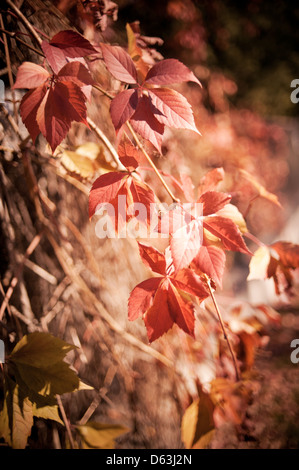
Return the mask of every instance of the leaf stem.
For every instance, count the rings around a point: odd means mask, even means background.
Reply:
[[[212,288],[211,289],[210,279],[205,274],[205,278],[206,278],[209,291],[211,297],[222,329],[224,337],[228,345],[229,350],[232,357],[233,362],[235,370],[236,380],[237,381],[241,380],[240,379],[239,371],[238,369],[236,357],[233,350],[231,343],[227,334],[225,326],[223,321],[222,316],[215,297]]]
[[[142,152],[163,186],[173,201],[174,202],[178,203],[181,201],[177,198],[176,198],[167,184],[165,180],[159,172],[158,168],[156,166],[148,154],[140,140],[129,122],[127,120],[126,124],[134,139],[138,147]],[[105,91],[100,85],[96,84],[97,85],[93,85],[94,88],[101,92],[110,99],[111,99],[115,98],[111,94]]]
[[[259,239],[249,232],[245,232],[247,233],[243,233],[243,237],[244,236],[252,241],[257,245],[261,247],[267,246],[264,243],[259,240]]]
[[[134,139],[139,149],[140,149],[157,176],[165,189],[173,201],[174,202],[178,203],[181,201],[177,198],[176,198],[167,184],[165,180],[160,173],[158,169],[152,160],[142,144],[134,130],[129,122],[127,120],[126,124]]]

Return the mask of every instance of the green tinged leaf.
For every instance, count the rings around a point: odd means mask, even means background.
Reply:
[[[77,425],[76,428],[78,431],[82,440],[83,448],[88,449],[113,449],[115,446],[115,439],[122,434],[129,432],[129,429],[121,425],[105,424],[91,421],[85,425]]]
[[[71,392],[75,390],[79,387],[79,379],[75,372],[69,368],[69,365],[63,361],[64,356],[75,347],[47,333],[36,332],[25,336],[15,347],[10,357],[10,361],[16,366],[21,381],[25,384],[28,389],[45,397],[55,398],[55,394],[60,394]]]
[[[63,425],[65,425],[64,424],[59,415],[58,411],[58,407],[57,405],[51,406],[37,407],[36,403],[34,403],[33,406],[33,416],[38,417],[36,418],[50,419],[55,421]]]
[[[68,364],[62,361],[45,368],[38,368],[23,364],[17,364],[17,368],[21,378],[28,388],[45,397],[55,397],[56,394],[62,394],[74,391],[79,387],[79,379],[75,372],[69,368]]]
[[[43,368],[56,363],[63,359],[68,352],[77,347],[73,345],[71,345],[56,337],[48,333],[39,332],[35,332],[24,336],[17,344],[10,355],[10,360],[17,363],[27,364],[31,366]]]

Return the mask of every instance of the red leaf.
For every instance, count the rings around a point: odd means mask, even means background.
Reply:
[[[47,91],[46,84],[35,89],[31,90],[24,95],[21,101],[20,108],[20,112],[22,120],[26,127],[34,143],[40,131],[39,127],[36,120],[37,111]]]
[[[16,80],[15,85],[14,83],[13,89],[20,88],[25,88],[29,89],[38,87],[44,83],[50,76],[47,70],[39,65],[29,62],[23,62],[18,69]]]
[[[91,45],[89,41],[79,34],[71,30],[66,30],[60,32],[53,37],[50,42],[44,41],[42,42],[41,46],[48,62],[56,75],[62,67],[67,63],[67,58],[76,58],[85,56],[93,53],[97,53],[96,49]]]
[[[183,299],[173,284],[169,281],[168,296],[168,301],[169,309],[171,316],[176,324],[184,331],[188,334],[194,337],[194,323],[195,325],[194,308],[192,302]]]
[[[149,94],[152,105],[152,111],[155,117],[160,123],[169,126],[167,127],[190,129],[200,134],[196,127],[194,120],[192,109],[186,98],[176,91],[168,88],[157,88],[149,90]]]
[[[220,167],[209,171],[200,181],[199,190],[199,194],[201,194],[207,191],[216,189],[220,182],[222,182],[224,178],[224,171],[222,167]]]
[[[191,222],[185,225],[179,229],[175,231],[170,241],[170,245],[173,262],[176,271],[177,271],[188,266],[197,254],[201,246],[202,242],[202,225],[200,221],[194,218]]]
[[[70,127],[72,121],[82,122],[87,125],[86,114],[85,98],[82,92],[78,86],[71,82],[57,82],[54,87],[48,90],[37,112],[37,122],[42,133],[50,145],[53,152],[58,145],[59,145],[66,135]]]
[[[130,121],[132,126],[136,132],[140,134],[143,138],[151,142],[154,147],[161,152],[162,137],[164,130],[164,125],[159,122],[152,113],[150,101],[148,97],[142,96],[139,100],[137,108],[135,112]]]
[[[101,47],[105,64],[110,73],[118,80],[130,84],[137,84],[137,71],[133,61],[126,51],[122,47],[116,46],[112,46],[108,44],[101,43]]]
[[[58,74],[60,69],[65,65],[68,63],[65,55],[63,51],[59,48],[51,46],[46,40],[41,43],[41,47],[48,62],[52,69],[55,74]]]
[[[185,81],[192,81],[201,85],[199,81],[195,76],[184,64],[179,61],[175,59],[165,59],[155,64],[148,72],[146,77],[145,82],[149,84],[161,85],[165,85],[173,83],[179,83]]]
[[[226,257],[224,251],[215,246],[209,245],[207,246],[201,246],[199,252],[192,262],[192,264],[202,272],[206,274],[211,278],[222,288],[222,280],[224,272],[225,264]]]
[[[91,76],[89,71],[81,62],[77,61],[72,61],[63,66],[60,70],[58,74],[58,78],[63,81],[71,81],[80,87],[84,85],[93,85],[94,81]]]
[[[94,182],[90,192],[89,199],[89,219],[93,216],[96,210],[98,204],[107,203],[112,203],[117,197],[119,191],[121,187],[125,182],[124,178],[124,174],[119,172],[113,172],[111,173],[107,173],[102,175]]]
[[[160,274],[165,275],[166,269],[166,265],[165,256],[160,252],[156,249],[154,247],[145,245],[139,242],[138,243],[140,255],[144,264],[149,267],[152,271]]]
[[[270,245],[270,248],[275,250],[279,256],[281,263],[285,266],[289,268],[295,269],[299,267],[299,245],[288,242],[280,241]]]
[[[164,279],[160,284],[158,289],[155,295],[153,304],[150,308],[146,313],[144,320],[149,340],[151,342],[155,340],[161,336],[166,332],[172,327],[174,322],[169,310],[168,301],[168,290],[170,282],[168,279]]]
[[[207,191],[201,195],[197,202],[203,204],[202,212],[203,216],[206,216],[215,213],[221,209],[230,202],[231,198],[231,196],[221,192],[211,191]]]
[[[231,220],[227,218],[218,216],[205,217],[203,224],[204,228],[217,237],[222,241],[224,248],[229,249],[227,250],[237,251],[251,255],[252,254],[248,249],[242,237],[241,233],[235,223]]]
[[[126,186],[127,190],[128,204],[133,204],[137,205],[136,209],[139,213],[139,221],[147,224],[148,225],[150,224],[151,214],[151,205],[155,203],[155,196],[152,190],[144,183],[132,177],[129,177]],[[134,214],[128,214],[128,210],[126,215],[129,215],[129,218],[134,216]],[[138,202],[141,205],[138,207]],[[143,210],[144,214],[140,211]]]
[[[154,296],[162,279],[164,279],[160,277],[153,277],[142,282],[135,287],[131,293],[129,298],[128,305],[128,317],[130,321],[135,320],[141,316],[151,307]]]
[[[138,103],[138,94],[136,89],[130,89],[124,91],[120,93],[111,101],[110,110],[112,121],[116,131],[118,131],[126,121],[130,119],[133,115],[137,107]]]
[[[129,139],[124,139],[118,147],[118,152],[119,158],[121,162],[128,170],[128,171],[132,171],[138,167],[139,163],[139,152],[137,148],[131,143]]]
[[[180,178],[182,186],[182,190],[187,201],[189,202],[193,202],[194,200],[194,186],[191,177],[188,175],[180,173]]]
[[[183,269],[178,272],[172,280],[172,283],[179,289],[192,295],[196,297],[201,301],[208,297],[209,293],[206,288],[200,277],[191,269]]]

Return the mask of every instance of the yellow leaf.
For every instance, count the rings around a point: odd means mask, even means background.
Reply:
[[[250,261],[249,266],[249,274],[247,280],[259,279],[263,280],[267,278],[267,271],[271,256],[269,250],[267,246],[260,246],[256,251]]]
[[[243,216],[236,206],[232,204],[227,204],[227,205],[217,212],[217,215],[231,219],[238,227],[241,232],[242,233],[244,233],[249,232],[248,231],[245,220],[244,220]]]
[[[117,425],[100,423],[91,421],[84,425],[77,425],[76,428],[78,431],[83,442],[83,448],[112,449],[115,447],[115,439],[119,436],[125,433],[129,432],[129,429],[121,425]]]
[[[59,415],[58,410],[58,405],[50,406],[37,407],[36,403],[33,403],[33,416],[38,417],[36,418],[50,419],[55,421],[63,425],[65,425],[64,424]]]
[[[15,449],[23,449],[26,447],[28,438],[30,436],[33,423],[33,415],[32,404],[28,397],[25,396],[23,392],[13,380],[7,377],[5,381],[5,390],[4,406],[0,416],[0,436],[3,437],[8,444]]]
[[[80,176],[84,178],[88,178],[93,176],[96,171],[104,172],[100,170],[112,171],[115,170],[115,166],[114,166],[106,159],[105,154],[103,147],[95,143],[91,142],[88,142],[77,147],[75,151],[66,150],[62,152],[61,158],[61,162],[65,169]]]
[[[48,333],[39,332],[35,332],[24,336],[15,346],[10,356],[10,360],[16,363],[26,364],[31,366],[44,368],[49,365],[54,364],[63,359],[68,352],[76,348],[76,346],[69,344],[58,338]]]
[[[190,449],[198,443],[201,438],[214,428],[213,414],[214,406],[209,396],[205,393],[201,391],[200,393],[200,397],[191,404],[186,410],[183,416],[181,426],[181,434],[182,440],[186,448]]]

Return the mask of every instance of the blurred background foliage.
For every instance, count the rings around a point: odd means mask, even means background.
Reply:
[[[298,49],[299,37],[298,23],[299,19],[299,6],[294,2],[278,0],[274,2],[267,2],[260,0],[244,0],[236,2],[231,0],[224,2],[217,0],[206,1],[202,0],[175,0],[165,1],[153,0],[149,2],[145,0],[134,1],[119,0],[119,26],[139,19],[144,33],[150,36],[160,36],[165,42],[159,50],[166,57],[176,57],[191,66],[200,66],[220,72],[237,83],[237,91],[230,100],[234,106],[248,108],[265,116],[286,115],[293,116],[298,115],[298,108],[290,100],[290,80],[297,78],[299,67],[299,53]]]

